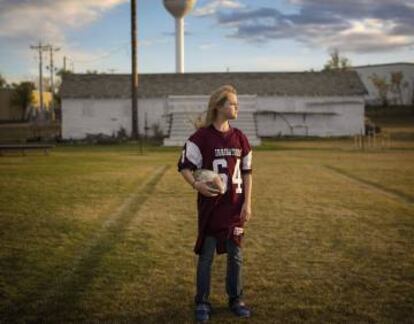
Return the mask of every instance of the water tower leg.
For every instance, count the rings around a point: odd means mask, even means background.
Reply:
[[[179,73],[184,73],[184,22],[183,18],[176,18],[176,72]]]

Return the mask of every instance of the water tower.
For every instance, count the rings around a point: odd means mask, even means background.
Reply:
[[[197,0],[163,0],[164,5],[167,10],[175,17],[176,23],[176,73],[184,73],[184,21],[183,17],[190,11],[195,4]]]

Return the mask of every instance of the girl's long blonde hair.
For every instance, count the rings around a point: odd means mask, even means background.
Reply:
[[[231,93],[237,96],[237,91],[233,86],[229,85],[223,85],[212,92],[210,96],[207,111],[205,114],[205,120],[203,121],[199,120],[197,127],[206,127],[211,125],[215,121],[217,114],[217,108],[225,103],[229,94]]]

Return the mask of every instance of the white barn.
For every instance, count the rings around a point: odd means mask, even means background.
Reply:
[[[350,136],[364,131],[364,96],[367,92],[355,71],[341,72],[305,72],[283,73],[265,72],[214,73],[158,74],[140,74],[138,95],[139,123],[140,134],[146,132],[150,137],[155,129],[161,130],[165,137],[164,145],[182,145],[187,137],[194,131],[193,120],[206,110],[209,93],[222,84],[233,84],[238,92],[240,107],[239,119],[233,124],[245,132],[253,145],[260,144],[260,137],[289,136]],[[61,90],[62,102],[62,138],[67,139],[80,139],[90,134],[113,134],[122,128],[131,134],[131,108],[130,75],[96,75],[74,74],[64,76]]]
[[[379,78],[383,78],[390,86],[391,82],[391,74],[395,72],[401,72],[403,77],[402,79],[400,93],[398,89],[394,89],[390,87],[387,93],[387,98],[390,104],[414,105],[414,63],[389,63],[387,64],[382,64],[359,66],[353,67],[360,77],[368,92],[364,98],[367,104],[374,105],[378,105],[382,104],[378,90],[374,85],[371,78],[376,74]]]

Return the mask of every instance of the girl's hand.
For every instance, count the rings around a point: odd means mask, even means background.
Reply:
[[[217,196],[220,192],[219,190],[209,187],[206,183],[200,181],[196,181],[194,184],[194,188],[203,195],[207,197],[213,197]]]
[[[244,233],[244,229],[241,227],[235,227],[234,226],[233,235],[238,236],[243,234]]]
[[[245,202],[242,207],[241,212],[241,219],[243,223],[247,223],[250,219],[252,215],[251,214],[251,206]]]

